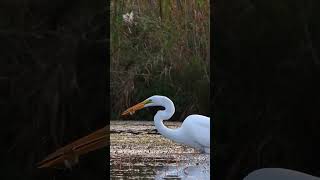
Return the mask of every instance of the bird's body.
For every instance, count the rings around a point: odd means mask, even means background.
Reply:
[[[202,115],[191,115],[186,118],[180,127],[176,129],[172,129],[168,128],[163,124],[163,120],[167,120],[171,118],[175,112],[175,108],[173,102],[168,98],[164,96],[160,96],[156,95],[151,97],[140,103],[130,108],[123,113],[123,115],[130,114],[134,113],[137,110],[141,109],[145,107],[154,106],[161,106],[165,108],[165,110],[159,110],[154,117],[155,126],[159,133],[165,137],[174,141],[178,143],[184,144],[200,150],[202,152],[206,153],[210,153],[210,118]]]
[[[210,118],[205,116],[199,115],[189,115],[184,121],[181,127],[183,130],[185,138],[187,139],[186,144],[196,148],[200,149],[205,152],[208,153],[210,152]],[[194,140],[189,142],[190,138],[192,140]]]
[[[155,118],[155,126],[159,132],[160,133],[165,137],[174,141],[178,143],[184,144],[195,148],[200,150],[203,152],[209,153],[210,151],[210,118],[200,115],[190,115],[185,119],[180,127],[176,129],[170,129],[166,127],[164,126],[162,121],[160,120],[156,120]],[[167,128],[167,130],[164,130],[164,128]]]

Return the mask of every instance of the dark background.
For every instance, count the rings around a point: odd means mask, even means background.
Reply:
[[[319,55],[320,41],[319,10],[315,9],[320,2],[315,0],[300,1],[282,0],[259,1],[239,0],[215,1],[212,13],[214,17],[212,64],[213,88],[212,98],[214,117],[214,176],[218,179],[240,179],[253,170],[265,167],[280,167],[302,171],[320,177],[320,170],[317,165],[320,159],[318,141],[320,137],[318,112],[320,103],[319,89],[320,62]],[[108,78],[107,53],[107,3],[100,1],[50,1],[46,0],[6,1],[0,3],[0,41],[1,131],[1,179],[74,179],[101,179],[106,177],[106,161],[109,150],[106,148],[89,154],[80,159],[81,163],[72,170],[37,170],[35,164],[58,148],[70,142],[106,125],[107,121],[107,82]]]
[[[57,0],[52,1],[46,0],[35,0],[15,1],[8,0],[0,2],[0,57],[1,111],[0,115],[1,123],[0,129],[1,139],[1,168],[0,179],[102,179],[106,179],[108,170],[106,162],[109,150],[105,148],[80,157],[80,163],[71,170],[56,169],[40,170],[36,168],[36,163],[40,161],[55,150],[79,138],[105,126],[108,121],[107,106],[108,98],[107,93],[108,75],[108,43],[107,39],[108,5],[106,1],[71,0],[67,1]]]
[[[216,0],[213,4],[212,14],[213,26],[213,38],[212,81],[213,91],[212,98],[214,117],[214,138],[215,144],[213,148],[214,154],[213,161],[214,171],[213,175],[215,179],[233,180],[242,178],[253,170],[265,167],[276,167],[293,169],[314,175],[320,176],[319,164],[320,160],[319,148],[320,128],[319,114],[320,100],[319,92],[320,68],[319,52],[320,48],[320,13],[319,9],[320,1],[314,0],[299,1],[285,0]]]

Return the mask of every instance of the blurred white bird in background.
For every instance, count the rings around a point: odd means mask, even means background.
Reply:
[[[297,171],[287,169],[279,168],[262,168],[264,169],[259,169],[252,172],[243,179],[246,180],[320,180],[320,178],[304,173]]]

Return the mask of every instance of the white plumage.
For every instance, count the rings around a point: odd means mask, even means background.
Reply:
[[[156,129],[165,137],[174,141],[178,143],[184,144],[200,150],[205,153],[210,153],[210,118],[202,115],[191,115],[186,118],[180,127],[176,129],[172,129],[168,128],[163,124],[163,120],[167,120],[171,118],[175,112],[175,108],[173,102],[168,98],[164,96],[155,95],[136,105],[126,110],[122,115],[131,114],[140,109],[145,107],[156,106],[161,106],[165,108],[165,110],[159,110],[154,117],[154,121]]]

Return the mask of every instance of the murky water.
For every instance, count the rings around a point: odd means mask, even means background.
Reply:
[[[111,146],[110,150],[111,156],[111,179],[193,179],[209,179],[210,171],[210,159],[209,155],[201,154],[192,148],[174,143],[157,133],[152,121],[148,122],[142,121],[112,121],[110,127],[111,133],[110,137],[111,141]],[[166,126],[173,128],[179,127],[181,123],[170,122],[166,122]]]

